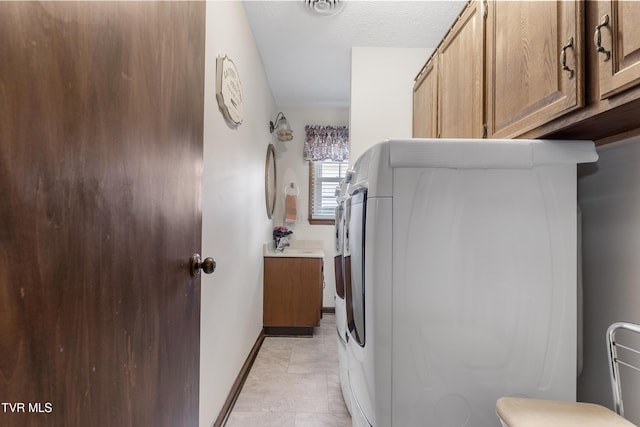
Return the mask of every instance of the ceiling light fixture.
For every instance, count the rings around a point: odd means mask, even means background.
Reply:
[[[344,3],[339,0],[304,0],[307,10],[314,15],[321,16],[330,16],[334,15],[338,13],[342,10]]]
[[[275,122],[271,121],[269,127],[271,134],[275,131],[277,136],[277,140],[281,142],[290,142],[293,138],[293,133],[290,127],[286,118],[282,112],[278,112]]]

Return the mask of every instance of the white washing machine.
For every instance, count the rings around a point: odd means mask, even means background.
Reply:
[[[348,374],[352,395],[353,426],[398,426],[496,427],[495,401],[506,394],[575,401],[576,375],[576,249],[576,164],[598,160],[594,145],[591,141],[493,140],[394,140],[375,145],[357,160],[347,202],[348,255],[345,259],[347,318],[351,359]]]
[[[348,364],[347,341],[349,337],[347,331],[345,297],[344,258],[344,233],[346,201],[348,197],[347,189],[348,183],[343,180],[340,185],[336,193],[337,205],[335,212],[335,242],[334,265],[336,289],[334,298],[335,304],[336,336],[339,367],[339,375],[343,398],[348,411],[351,413],[351,392],[348,381]]]

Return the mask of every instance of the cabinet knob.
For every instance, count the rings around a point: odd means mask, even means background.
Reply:
[[[594,38],[594,43],[596,50],[596,52],[605,54],[604,62],[609,60],[611,56],[611,52],[603,48],[601,42],[601,28],[609,24],[609,15],[605,14],[602,18],[601,24],[596,25],[595,29]]]

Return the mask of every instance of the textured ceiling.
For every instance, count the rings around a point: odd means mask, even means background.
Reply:
[[[245,1],[244,5],[267,75],[277,105],[286,107],[315,106],[349,107],[350,69],[351,47],[384,47],[435,48],[451,25],[465,4],[466,0],[432,1],[380,1],[346,0],[341,12],[333,16],[314,16],[308,12],[302,0],[264,1]]]

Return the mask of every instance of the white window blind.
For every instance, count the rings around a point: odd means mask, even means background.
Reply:
[[[320,161],[310,162],[310,187],[309,191],[310,197],[309,218],[310,222],[317,221],[322,221],[333,222],[335,217],[335,209],[337,205],[336,198],[336,189],[340,182],[344,177],[348,166],[348,162]]]

